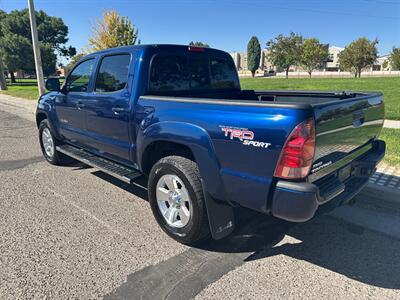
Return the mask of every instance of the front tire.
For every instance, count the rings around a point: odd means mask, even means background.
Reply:
[[[178,156],[168,156],[160,160],[155,164],[150,172],[148,186],[149,200],[153,213],[158,223],[165,232],[171,237],[181,243],[186,244],[195,244],[209,237],[210,232],[200,174],[196,163],[186,158]]]
[[[54,136],[48,120],[45,119],[40,122],[39,129],[39,140],[42,152],[45,159],[50,163],[54,165],[67,165],[72,163],[73,159],[61,153],[56,150],[56,146],[63,144]]]

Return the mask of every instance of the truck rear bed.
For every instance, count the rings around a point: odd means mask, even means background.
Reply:
[[[359,148],[371,142],[379,136],[384,120],[384,107],[382,93],[376,92],[365,93],[359,92],[327,91],[262,91],[244,90],[242,91],[223,91],[211,93],[194,92],[182,93],[181,97],[173,97],[176,101],[202,102],[240,105],[256,105],[257,101],[261,106],[269,104],[273,106],[287,105],[294,108],[304,109],[306,106],[313,110],[316,128],[316,149],[310,178],[311,182],[321,177],[317,173],[326,167],[338,161]]]
[[[312,107],[314,115],[316,128],[316,148],[314,157],[314,161],[309,180],[313,181],[317,180],[326,174],[326,172],[318,172],[329,166],[333,165],[347,156],[370,143],[378,137],[383,126],[384,118],[384,107],[382,93],[375,92],[367,93],[359,93],[308,91],[256,91],[257,98],[262,101],[269,100],[278,103],[308,104]]]
[[[361,92],[326,91],[275,91],[273,90],[265,91],[244,90],[239,92],[222,92],[211,95],[207,93],[199,93],[190,95],[200,100],[206,97],[214,98],[217,101],[231,101],[240,105],[246,104],[250,105],[255,102],[268,104],[285,105],[289,105],[300,108],[308,107],[313,110],[316,128],[316,148],[313,166],[309,180],[314,181],[327,174],[324,172],[318,172],[326,167],[336,163],[351,153],[371,142],[378,137],[382,128],[384,120],[384,107],[382,93],[376,92],[365,93]]]

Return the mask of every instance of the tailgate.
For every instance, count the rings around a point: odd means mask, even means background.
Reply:
[[[346,157],[354,159],[357,153],[363,154],[362,148],[368,149],[369,145],[380,133],[384,119],[384,110],[383,97],[381,93],[360,94],[352,98],[339,100],[318,104],[314,106],[314,112],[316,124],[316,147],[313,165],[311,169],[310,180],[313,181],[327,174],[321,170],[325,168],[337,163],[341,160],[347,160]]]

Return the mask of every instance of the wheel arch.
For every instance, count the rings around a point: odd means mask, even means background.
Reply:
[[[222,180],[219,173],[220,167],[211,139],[207,132],[202,128],[196,125],[180,122],[160,122],[150,126],[144,130],[139,132],[137,139],[137,161],[142,171],[146,173],[150,170],[154,163],[163,157],[170,155],[179,155],[194,160],[198,165],[201,177],[204,181],[207,191],[216,198],[224,199],[224,190]]]
[[[47,119],[49,123],[50,129],[51,127],[52,132],[57,139],[62,140],[63,138],[60,134],[58,129],[56,119],[57,121],[57,116],[56,116],[54,111],[49,111],[47,110],[48,106],[45,106],[41,105],[37,108],[35,117],[36,119],[36,124],[38,129],[40,124],[43,120]]]
[[[184,157],[194,161],[196,160],[192,151],[188,146],[179,143],[163,140],[156,140],[149,144],[144,151],[141,162],[142,171],[147,175],[148,175],[153,165],[159,160],[167,156],[176,155]]]
[[[36,124],[39,129],[40,122],[41,123],[44,119],[48,119],[47,113],[46,113],[42,111],[38,111],[36,114]]]

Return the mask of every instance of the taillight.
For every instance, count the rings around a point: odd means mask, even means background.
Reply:
[[[275,170],[274,176],[287,179],[299,179],[307,176],[312,166],[315,149],[315,123],[312,117],[296,126],[287,139],[280,155],[277,166]]]

